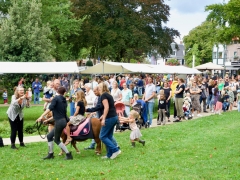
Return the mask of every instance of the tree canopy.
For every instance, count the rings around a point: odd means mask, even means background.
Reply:
[[[236,37],[240,37],[240,17],[239,13],[240,5],[240,1],[238,0],[230,0],[228,3],[224,4],[215,4],[207,6],[206,9],[209,13],[207,20],[214,22],[216,22],[216,27],[220,28],[216,34],[216,38],[217,42],[224,43],[228,43],[232,41],[232,38]]]
[[[179,36],[179,32],[174,29],[163,26],[168,21],[169,13],[169,6],[165,4],[163,0],[134,0],[136,1],[128,0],[123,1],[115,0],[80,0],[71,0],[73,4],[72,6],[72,10],[77,17],[87,16],[86,20],[83,22],[82,27],[83,31],[81,32],[78,40],[82,47],[91,48],[91,56],[95,58],[100,57],[103,59],[110,59],[116,61],[121,61],[126,58],[129,62],[132,58],[136,59],[140,58],[144,54],[156,52],[166,57],[171,50],[171,44],[176,36]]]
[[[0,56],[2,60],[13,61],[20,61],[25,62],[29,61],[32,62],[36,62],[50,60],[51,58],[52,43],[48,38],[51,32],[48,26],[43,24],[41,18],[41,12],[42,4],[36,0],[16,0],[12,1],[12,5],[9,10],[9,17],[3,20],[0,31]]]
[[[192,65],[192,60],[194,54],[195,56],[195,65],[200,65],[200,64],[212,61],[212,49],[216,39],[215,40],[216,33],[218,30],[215,23],[206,21],[200,25],[191,30],[188,35],[183,38],[184,43],[186,52],[185,53],[185,60],[187,65],[191,67]]]

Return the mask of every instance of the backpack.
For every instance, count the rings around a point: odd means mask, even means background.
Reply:
[[[0,147],[4,147],[3,140],[1,136],[0,139]]]

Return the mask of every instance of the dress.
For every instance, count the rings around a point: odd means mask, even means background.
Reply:
[[[141,137],[142,135],[138,127],[137,126],[136,122],[131,122],[133,123],[129,123],[130,129],[132,130],[130,135],[130,139],[133,140]]]

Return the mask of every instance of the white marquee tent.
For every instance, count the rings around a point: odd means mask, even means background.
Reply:
[[[3,73],[7,73],[32,74],[51,74],[70,73],[79,73],[79,70],[76,62],[0,62],[0,72]]]
[[[196,69],[182,66],[169,66],[157,65],[143,64],[125,63],[109,62],[105,61],[98,64],[83,71],[80,72],[83,74],[109,74],[128,73],[141,73],[166,74],[200,74],[201,72]]]

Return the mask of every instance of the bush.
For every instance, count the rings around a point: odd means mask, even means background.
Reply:
[[[86,63],[86,66],[93,66],[93,62],[90,60],[89,59]]]

